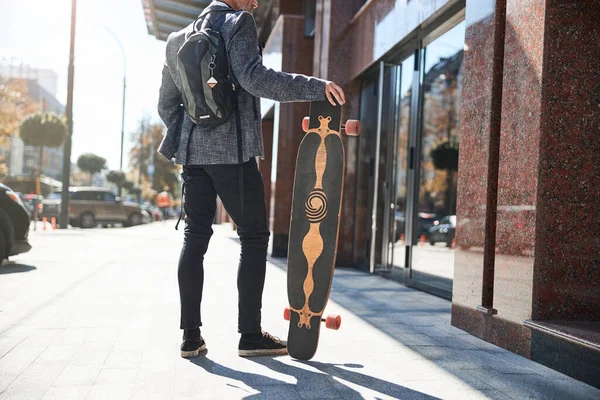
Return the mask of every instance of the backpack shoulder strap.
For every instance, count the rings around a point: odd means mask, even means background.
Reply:
[[[226,10],[220,9],[218,10],[205,10],[197,19],[194,23],[192,31],[194,32],[198,32],[209,27],[213,30],[220,31],[223,25],[228,14],[234,12],[231,10]]]

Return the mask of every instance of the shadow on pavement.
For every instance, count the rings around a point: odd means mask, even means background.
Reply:
[[[518,355],[493,345],[452,326],[450,322],[450,301],[408,287],[395,281],[352,268],[336,268],[331,290],[330,299],[382,333],[393,339],[401,348],[413,353],[418,360],[431,362],[437,371],[455,377],[454,384],[462,390],[473,391],[492,399],[536,397],[586,399],[597,398],[597,391],[584,384]],[[390,382],[372,382],[382,387],[372,386],[369,379],[377,379],[353,372],[333,364],[323,364],[311,362],[307,364],[335,377],[359,384],[358,380],[366,380],[371,388],[386,394],[397,389]],[[268,256],[267,261],[283,271],[287,271],[287,259]]]
[[[286,386],[293,387],[294,385],[272,378],[257,374],[239,371],[225,366],[212,360],[206,356],[207,352],[205,352],[204,356],[197,357],[189,360],[194,364],[202,368],[212,374],[239,381],[259,391],[261,390],[255,387],[271,386]],[[252,395],[245,398],[257,398],[257,395]]]
[[[322,373],[314,372],[301,367],[296,367],[273,358],[261,357],[249,359],[272,370],[277,371],[283,368],[287,374],[294,376],[297,380],[297,388],[304,388],[308,395],[314,396],[315,387],[314,382],[326,375],[328,381],[332,384],[342,399],[364,398],[362,394],[354,390],[340,381],[340,379],[391,397],[396,398],[421,399],[432,400],[437,398],[412,389],[368,375],[350,370],[364,368],[364,366],[359,364],[340,364],[324,363],[313,361],[301,361],[292,359],[292,362],[317,369]]]
[[[318,398],[319,391],[323,391],[324,396],[330,394],[332,387],[343,399],[362,399],[363,397],[360,393],[336,379],[338,378],[392,397],[401,398],[437,399],[437,398],[393,383],[356,372],[350,371],[340,367],[355,368],[364,368],[360,364],[329,364],[314,362],[305,362],[293,361],[317,369],[322,372],[316,372],[303,368],[284,363],[273,357],[256,357],[247,359],[270,369],[275,372],[295,377],[298,382],[294,384],[282,381],[262,375],[235,370],[218,363],[206,357],[198,357],[189,361],[213,374],[240,381],[246,385],[260,392],[266,387],[276,386],[282,388],[296,391],[301,398],[307,395],[313,398]],[[264,398],[263,394],[260,393],[244,397],[248,399]],[[285,398],[282,392],[279,392],[279,398]],[[331,385],[322,386],[326,380]]]
[[[2,263],[2,265],[0,265],[0,275],[4,274],[19,273],[27,272],[38,269],[35,266],[27,265],[17,263],[9,262],[5,262],[7,263]]]

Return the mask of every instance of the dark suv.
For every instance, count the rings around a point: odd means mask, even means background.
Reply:
[[[113,194],[110,189],[91,187],[73,187],[69,189],[69,221],[72,226],[84,228],[92,228],[99,224],[118,223],[122,223],[126,226],[130,226],[139,225],[142,221],[142,214],[140,206],[135,203],[125,202]],[[48,199],[44,200],[43,215],[49,218],[55,217],[59,220],[61,205],[61,193],[57,192],[51,194]]]

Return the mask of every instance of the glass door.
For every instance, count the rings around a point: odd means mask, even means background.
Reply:
[[[408,284],[447,298],[451,298],[453,277],[459,142],[459,124],[465,32],[464,14],[458,14],[423,37],[405,45],[401,51],[404,55],[414,53],[391,63],[380,62],[379,67],[362,81],[360,116],[363,123],[363,132],[359,138],[357,187],[365,189],[357,190],[357,221],[364,221],[355,229],[355,258],[372,272],[392,273]]]
[[[400,82],[401,66],[393,64],[382,64],[383,72],[382,76],[381,117],[381,127],[377,165],[378,190],[377,197],[377,207],[374,211],[377,217],[376,224],[377,238],[376,245],[376,252],[377,270],[384,272],[389,270],[391,254],[388,248],[393,234],[391,222],[394,210],[390,206],[390,198],[392,197],[394,169],[391,167],[394,163],[394,149],[396,133],[398,128],[398,120],[396,110],[396,103],[398,96]]]
[[[424,284],[434,291],[448,298],[451,294],[454,268],[454,240],[456,221],[456,210],[459,137],[459,121],[464,49],[465,23],[461,22],[441,35],[425,40],[421,53],[421,92],[420,99],[421,111],[417,131],[416,150],[418,156],[416,163],[412,210],[412,220],[415,225],[412,234],[410,270],[410,282],[416,286]]]
[[[361,255],[365,254],[364,258],[370,271],[385,272],[388,268],[389,259],[388,244],[392,233],[388,222],[393,212],[389,206],[393,170],[388,167],[393,163],[394,139],[397,128],[395,108],[395,104],[399,88],[400,66],[381,62],[375,74],[365,78],[362,82],[360,116],[363,128],[359,140],[359,153],[357,173],[358,187],[368,187],[368,191],[357,191],[357,221],[366,220],[366,225],[362,230],[358,225],[355,234],[355,257],[359,264],[363,264]],[[360,250],[365,246],[365,251]]]
[[[406,240],[408,193],[409,153],[409,139],[414,83],[418,78],[418,67],[415,72],[415,55],[409,57],[396,67],[397,80],[395,98],[392,102],[395,126],[394,132],[390,137],[387,173],[389,177],[386,203],[388,212],[386,216],[388,236],[385,241],[388,270],[401,269],[407,268],[406,255]]]

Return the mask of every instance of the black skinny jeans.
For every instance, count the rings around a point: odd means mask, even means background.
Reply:
[[[251,159],[241,167],[237,165],[192,165],[183,167],[185,221],[184,242],[180,257],[178,269],[181,309],[180,329],[192,329],[202,326],[201,317],[201,305],[204,275],[204,256],[213,233],[212,226],[216,211],[216,196],[219,196],[225,208],[237,226],[237,230],[241,243],[241,254],[237,277],[239,314],[238,319],[238,329],[240,333],[252,333],[261,332],[261,316],[262,296],[265,278],[267,249],[270,232],[267,223],[263,181],[255,160]],[[240,196],[240,186],[239,173],[243,173],[243,196]]]

